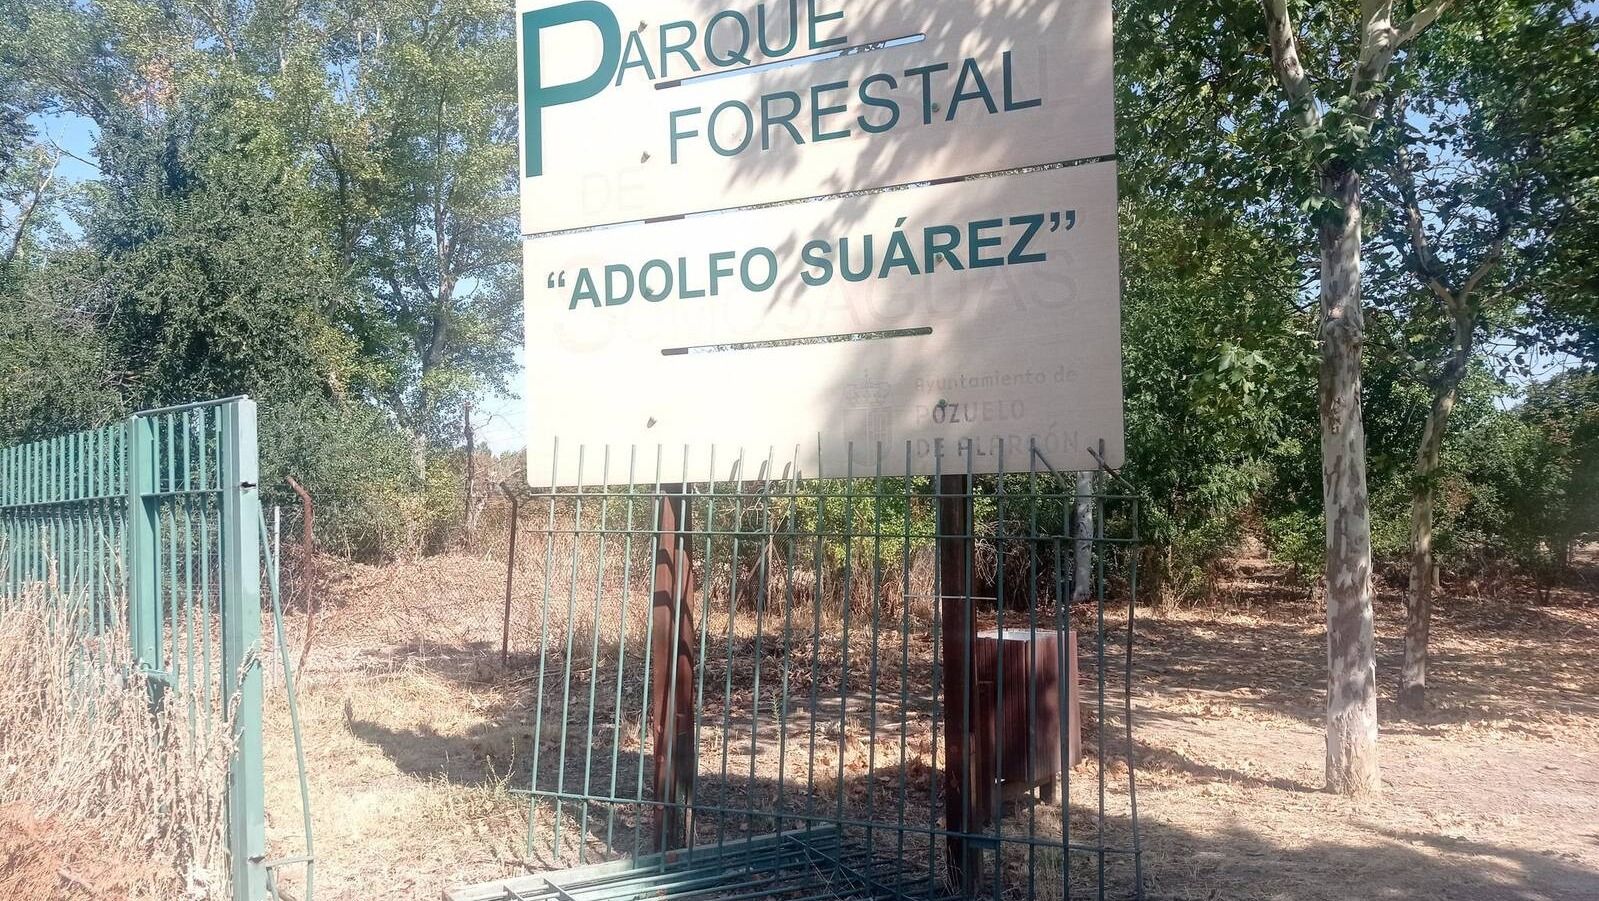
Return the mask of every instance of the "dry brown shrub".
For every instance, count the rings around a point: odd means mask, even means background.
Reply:
[[[0,897],[52,899],[221,899],[229,897],[224,839],[224,799],[230,748],[230,718],[218,711],[207,731],[202,717],[189,729],[190,700],[181,685],[168,690],[159,708],[152,712],[147,681],[136,673],[126,636],[117,630],[95,632],[88,624],[85,605],[49,586],[33,586],[19,598],[0,599]]]
[[[153,865],[147,862],[136,862],[105,848],[98,834],[38,819],[25,804],[0,805],[0,898],[55,899],[62,901],[94,901],[135,897],[140,886],[163,881]]]

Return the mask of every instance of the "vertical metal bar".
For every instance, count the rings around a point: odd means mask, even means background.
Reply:
[[[41,545],[47,533],[44,514],[36,510],[29,513],[30,532],[27,550],[29,581],[40,582],[46,577],[41,568]],[[46,450],[43,446],[35,444],[32,449],[31,457],[30,498],[33,503],[41,503],[45,496],[44,480],[47,466]]]
[[[577,489],[575,496],[574,524],[572,532],[574,540],[569,574],[568,601],[565,623],[566,638],[563,666],[561,713],[560,719],[561,737],[558,750],[557,780],[553,829],[554,833],[552,854],[559,859],[564,808],[566,761],[570,724],[568,719],[570,703],[577,589],[579,576],[580,540],[582,532],[583,491],[582,487],[586,447],[580,446],[578,450]]]
[[[38,516],[37,511],[29,510],[24,513],[24,533],[21,568],[23,573],[22,580],[23,585],[37,581],[36,561],[38,540],[37,532]],[[38,500],[39,447],[35,444],[30,444],[24,448],[24,466],[23,491],[25,504],[35,504]]]
[[[764,660],[764,632],[768,602],[768,578],[767,555],[763,544],[760,559],[756,569],[756,624],[754,646],[754,667],[751,710],[750,759],[747,789],[748,796],[753,799],[760,732],[759,728],[762,667]],[[742,521],[744,500],[741,492],[738,502],[737,526],[733,542],[734,577],[736,578],[737,552]],[[771,506],[769,500],[762,504],[762,535],[769,535],[771,531]],[[756,803],[750,802],[745,805],[752,810],[746,820],[746,837],[758,834],[753,815]],[[769,475],[772,461],[772,455],[770,447],[763,472]],[[730,620],[737,607],[735,603],[729,610]],[[739,468],[742,475],[742,454]]]
[[[998,438],[998,475],[995,479],[996,491],[995,542],[996,565],[995,586],[996,628],[993,708],[984,722],[991,727],[978,739],[988,745],[984,753],[991,754],[989,768],[984,773],[983,787],[989,798],[988,816],[994,828],[993,900],[1000,901],[1002,890],[1004,843],[1003,807],[1004,803],[1002,780],[1005,772],[1008,709],[1005,704],[1005,678],[1008,648],[1005,633],[1006,600],[1005,596],[1007,539],[1006,528],[1007,506],[1005,452],[1004,438]]]
[[[599,658],[601,613],[604,586],[606,579],[606,554],[610,506],[610,446],[606,445],[602,463],[601,508],[595,582],[595,595],[592,616],[592,632],[587,725],[585,731],[588,749],[585,755],[582,793],[584,797],[578,831],[580,844],[578,861],[580,865],[586,861],[591,782],[594,753],[594,725],[600,670]]]
[[[505,597],[502,624],[501,668],[508,668],[510,641],[510,632],[519,521],[520,495],[503,484],[502,491],[509,501],[511,506],[506,577]],[[311,551],[307,545],[301,553],[308,555]],[[308,621],[311,614],[309,603],[307,609]]]
[[[1098,786],[1098,816],[1096,832],[1096,842],[1098,854],[1098,874],[1097,891],[1100,901],[1105,898],[1106,866],[1105,840],[1106,778],[1106,700],[1105,609],[1106,591],[1104,532],[1104,501],[1102,495],[1095,498],[1094,538],[1100,546],[1095,565],[1096,587],[1096,661],[1098,744],[1097,776]]]
[[[1070,832],[1071,768],[1072,764],[1070,732],[1078,727],[1079,713],[1071,680],[1076,678],[1075,668],[1070,665],[1075,658],[1075,635],[1072,629],[1069,597],[1074,587],[1072,577],[1066,569],[1068,559],[1075,565],[1075,547],[1071,554],[1066,553],[1064,540],[1057,538],[1053,543],[1056,573],[1055,581],[1058,600],[1057,627],[1062,637],[1057,650],[1057,669],[1061,675],[1057,690],[1057,703],[1062,712],[1058,748],[1063,769],[1063,782],[1060,787],[1061,825],[1062,834],[1061,845],[1065,901],[1070,901],[1072,894],[1070,874],[1071,850]],[[1061,514],[1064,522],[1071,523],[1071,502],[1063,497]]]
[[[265,871],[262,865],[265,854],[264,782],[262,748],[262,672],[258,656],[261,645],[260,509],[255,401],[243,398],[223,406],[221,541],[225,584],[222,599],[222,658],[226,708],[233,712],[234,755],[230,763],[227,802],[229,865],[237,901],[258,901],[266,896]]]
[[[1028,525],[1025,546],[1028,559],[1029,602],[1028,607],[1028,631],[1026,729],[1026,765],[1030,780],[1038,779],[1036,752],[1038,742],[1034,736],[1039,728],[1038,685],[1040,680],[1038,615],[1039,587],[1038,558],[1040,553],[1039,516],[1039,496],[1036,439],[1031,439],[1028,450]],[[1027,897],[1036,898],[1037,846],[1031,842],[1037,838],[1037,804],[1029,804],[1028,809],[1028,882]],[[1054,785],[1052,780],[1041,800],[1048,801]]]
[[[702,591],[703,605],[700,615],[699,643],[694,670],[696,678],[693,693],[692,733],[696,744],[701,730],[705,685],[705,668],[703,664],[707,657],[711,591]],[[714,567],[716,558],[713,543],[716,530],[716,502],[717,498],[716,465],[716,454],[714,445],[709,455],[707,478],[707,506],[705,518],[705,541],[702,557],[707,567]],[[689,798],[700,798],[699,769],[697,764],[692,771]],[[689,862],[694,861],[695,831],[691,826],[687,833],[687,844],[689,848]],[[718,833],[720,834],[726,815],[725,811],[718,811]],[[719,801],[725,801],[727,787],[725,773],[721,788],[723,794]],[[743,459],[742,450],[735,464],[735,480]],[[736,606],[736,578],[733,589]],[[723,739],[725,748],[726,734],[724,730]],[[713,577],[708,576],[707,581],[712,581]],[[728,617],[731,624],[731,609]]]
[[[226,696],[225,687],[226,679],[219,676],[214,666],[213,640],[214,626],[212,581],[213,575],[213,557],[220,557],[211,525],[219,507],[216,500],[209,492],[201,498],[200,539],[200,602],[202,682],[201,701],[204,714],[201,721],[206,735],[210,735],[213,728],[213,711],[220,699]]]
[[[19,584],[25,586],[36,580],[33,568],[35,546],[37,542],[34,535],[36,513],[31,510],[25,510],[20,514],[21,524],[21,534],[19,554]],[[30,444],[22,448],[22,473],[20,483],[23,504],[27,505],[35,503],[34,483],[35,479],[37,446]]]
[[[78,497],[76,481],[78,466],[78,455],[77,451],[78,435],[74,434],[61,439],[64,457],[61,475],[60,505],[57,513],[60,524],[60,545],[55,549],[60,583],[70,607],[76,607],[78,603],[76,574],[78,545],[76,536],[77,510],[75,503]]]
[[[630,602],[632,595],[632,544],[634,525],[637,447],[632,445],[629,456],[628,485],[626,500],[626,519],[623,554],[622,597],[617,645],[616,682],[615,703],[613,714],[611,776],[608,795],[614,800],[607,809],[606,848],[614,848],[614,831],[617,807],[616,803],[620,760],[621,730],[623,715],[624,688],[626,681],[626,655]]]
[[[184,537],[183,556],[183,605],[186,689],[185,696],[190,734],[194,737],[197,726],[196,691],[196,644],[195,631],[197,624],[195,613],[195,549],[193,511],[194,499],[192,455],[193,433],[193,412],[187,410],[183,415],[182,456],[182,484],[183,496],[178,500],[173,513],[175,525],[181,509]],[[202,685],[209,677],[209,673],[202,671],[199,677]]]
[[[648,808],[644,803],[645,756],[643,752],[647,729],[652,737],[654,733],[651,717],[651,699],[654,692],[654,672],[657,665],[654,661],[655,633],[654,594],[658,560],[664,546],[659,528],[665,502],[661,478],[664,448],[657,444],[654,487],[651,497],[652,509],[652,539],[649,559],[652,575],[650,608],[646,620],[643,669],[645,676],[641,690],[638,740],[640,752],[637,756],[635,796],[640,801],[634,827],[634,847],[633,856],[636,860],[642,852],[642,838],[647,809],[651,811],[648,819],[655,820],[654,808]]]
[[[972,784],[972,744],[970,730],[971,661],[970,651],[974,629],[970,597],[968,547],[971,534],[971,500],[967,477],[959,474],[939,474],[937,524],[942,630],[943,693],[945,716],[945,825],[948,832],[948,867],[951,883],[968,896],[973,892],[980,865],[980,850],[965,837],[974,824],[970,791]]]
[[[807,714],[809,726],[807,772],[806,823],[814,822],[816,794],[816,752],[819,707],[822,618],[822,607],[826,590],[825,538],[827,517],[826,487],[820,469],[813,483],[815,487],[816,522],[812,552],[813,581],[812,585],[813,617],[811,632],[811,662],[809,704]],[[818,447],[818,461],[824,458]]]
[[[786,812],[785,795],[786,790],[788,722],[789,718],[794,592],[794,556],[797,543],[797,527],[798,455],[797,448],[789,472],[789,479],[785,499],[787,507],[787,522],[784,535],[784,611],[781,697],[778,721],[778,782],[775,808],[778,815],[775,832],[782,833],[787,827],[782,815]]]
[[[146,496],[155,493],[155,431],[153,422],[148,418],[136,415],[129,418],[125,426],[125,440],[127,466],[125,479],[127,520],[125,530],[126,545],[125,562],[128,572],[128,628],[136,662],[146,673],[161,669],[159,652],[159,587],[156,567],[157,543],[157,520],[154,505]],[[152,685],[152,692],[159,694],[159,685]]]
[[[914,510],[911,445],[907,440],[903,480],[902,505],[903,534],[901,548],[902,603],[900,691],[900,732],[898,829],[896,847],[896,860],[906,861],[905,847],[906,843],[907,816],[910,800],[908,796],[908,752],[910,704],[910,642],[912,595],[912,524]],[[907,867],[902,865],[896,871],[896,894],[902,894]],[[934,809],[930,799],[929,810]]]
[[[197,726],[196,643],[195,630],[200,627],[195,614],[195,552],[193,511],[194,497],[186,493],[179,503],[183,518],[184,546],[183,566],[184,572],[183,621],[185,653],[185,699],[188,715],[188,725],[191,736],[195,736]],[[202,671],[199,675],[201,685],[209,678],[209,672]]]
[[[845,779],[845,761],[847,745],[848,692],[850,672],[849,648],[853,585],[854,505],[854,442],[846,442],[846,464],[844,508],[844,521],[840,532],[844,542],[844,584],[841,597],[842,617],[841,654],[839,689],[839,740],[836,752],[837,759],[835,816],[842,821],[844,815],[844,801],[847,794]]]
[[[965,628],[962,637],[964,671],[962,677],[965,690],[963,701],[962,718],[966,765],[962,772],[968,832],[975,833],[978,827],[977,818],[985,807],[981,806],[983,786],[978,782],[976,744],[978,739],[974,727],[974,698],[977,682],[975,668],[976,612],[975,593],[975,447],[972,438],[965,442],[966,472],[963,489],[967,526],[963,536],[963,568],[964,582],[961,593],[965,614]],[[980,846],[968,839],[966,849],[976,857],[966,871],[975,891],[981,864]]]
[[[9,596],[15,598],[20,594],[20,552],[19,529],[22,519],[21,511],[10,510],[5,513],[5,544],[0,550],[4,552],[6,560],[4,574]],[[0,496],[8,507],[20,504],[18,461],[20,453],[19,447],[5,450],[3,457],[4,463],[0,470]]]
[[[1145,898],[1141,839],[1139,827],[1135,771],[1135,748],[1133,738],[1133,660],[1136,619],[1136,602],[1138,594],[1139,544],[1140,537],[1137,533],[1139,520],[1138,499],[1128,502],[1132,508],[1130,519],[1134,529],[1131,543],[1123,550],[1128,555],[1129,579],[1127,610],[1128,614],[1127,639],[1124,679],[1124,719],[1128,776],[1128,787],[1136,900],[1141,901]]]
[[[9,509],[5,514],[5,543],[0,549],[5,555],[6,561],[3,575],[8,589],[8,596],[14,598],[20,594],[20,569],[18,530],[21,520],[21,512]],[[0,501],[9,507],[20,503],[18,487],[18,466],[19,448],[12,448],[0,453]]]
[[[0,509],[0,583],[5,589],[5,598],[12,598],[16,594],[11,572],[10,555],[14,540],[12,535],[14,515],[10,509]],[[10,481],[12,448],[0,448],[0,508],[9,508],[13,503]]]
[[[160,485],[161,490],[167,492],[177,491],[177,483],[175,475],[177,462],[176,441],[176,432],[177,414],[168,413],[162,415],[160,419],[165,437],[165,453],[166,473],[165,482]]]
[[[727,613],[723,694],[723,715],[721,725],[720,795],[716,801],[719,807],[716,842],[719,850],[725,846],[725,829],[730,787],[729,773],[731,737],[731,718],[733,703],[733,682],[738,594],[738,563],[736,550],[738,543],[736,534],[729,553],[730,595]],[[734,522],[742,524],[742,497],[739,497]],[[701,628],[705,628],[709,618],[707,608]],[[700,676],[703,683],[705,667],[700,666]],[[705,661],[705,649],[702,645],[700,659]],[[755,725],[752,711],[752,731]],[[753,739],[752,735],[752,767],[753,763]],[[711,558],[707,547],[707,560]],[[704,699],[701,690],[701,705]]]
[[[685,833],[687,809],[692,805],[692,774],[697,768],[697,739],[692,733],[691,714],[694,667],[693,648],[685,639],[693,632],[692,611],[693,598],[692,549],[688,541],[691,525],[684,484],[664,485],[657,530],[660,537],[656,557],[652,612],[655,666],[651,674],[654,737],[656,818],[655,849],[665,851],[679,846]]]
[[[531,776],[531,788],[533,793],[530,797],[529,822],[526,846],[533,853],[538,817],[538,788],[541,750],[543,743],[543,721],[545,701],[546,656],[548,637],[548,620],[550,592],[555,561],[554,552],[556,508],[556,494],[554,488],[558,472],[560,444],[557,438],[552,444],[550,487],[547,491],[548,502],[545,536],[547,554],[545,563],[540,609],[537,692]]]
[[[869,655],[869,723],[867,761],[867,811],[876,811],[875,779],[878,721],[879,654],[883,579],[882,543],[883,469],[883,444],[879,440],[875,445],[873,487],[871,641]],[[867,818],[866,843],[868,852],[875,855],[875,814],[869,813]]]

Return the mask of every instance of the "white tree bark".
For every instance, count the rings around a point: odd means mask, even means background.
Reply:
[[[1322,358],[1320,392],[1326,532],[1328,674],[1326,756],[1326,777],[1329,790],[1348,795],[1376,794],[1381,788],[1377,751],[1377,719],[1370,524],[1361,387],[1361,359],[1364,337],[1361,288],[1362,214],[1361,174],[1358,153],[1319,165],[1320,191],[1337,209],[1321,215],[1318,228],[1321,257]],[[1455,0],[1432,0],[1403,23],[1393,22],[1393,0],[1362,0],[1359,55],[1347,87],[1357,115],[1370,120],[1376,111],[1390,63],[1399,49],[1435,22]],[[1301,131],[1315,132],[1325,125],[1321,104],[1301,59],[1295,27],[1286,0],[1263,0],[1268,39],[1275,75]]]
[[[1077,478],[1075,513],[1074,571],[1072,600],[1080,602],[1091,599],[1094,595],[1093,552],[1093,539],[1095,535],[1095,514],[1096,474],[1092,472],[1080,472]]]
[[[1450,386],[1434,399],[1425,427],[1417,458],[1411,514],[1411,559],[1405,640],[1399,692],[1400,705],[1411,710],[1424,709],[1430,627],[1430,611],[1433,588],[1433,551],[1435,494],[1433,483],[1439,464],[1443,440],[1456,398],[1456,386]]]
[[[1363,422],[1361,358],[1364,336],[1361,302],[1361,179],[1352,168],[1345,168],[1322,174],[1323,192],[1340,206],[1342,213],[1326,216],[1320,225],[1322,318],[1320,395],[1326,532],[1326,607],[1328,648],[1326,771],[1329,790],[1355,796],[1380,793],[1381,784],[1377,750],[1378,727],[1373,616],[1372,565],[1365,435]]]

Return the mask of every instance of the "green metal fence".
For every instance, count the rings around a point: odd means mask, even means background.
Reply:
[[[1132,599],[1137,589],[1137,498],[1107,483],[1054,472],[1038,448],[993,448],[1015,456],[1004,478],[972,474],[968,447],[932,477],[886,478],[895,449],[851,450],[854,468],[820,479],[779,458],[663,460],[662,450],[574,451],[606,487],[532,492],[519,498],[509,576],[529,589],[535,609],[505,609],[512,666],[526,674],[534,735],[530,752],[528,857],[540,873],[458,890],[455,901],[588,901],[655,896],[677,899],[994,898],[1135,898],[1143,895],[1132,737]]]
[[[228,772],[226,839],[234,898],[257,901],[276,895],[277,869],[292,864],[305,866],[309,883],[310,855],[277,862],[267,860],[262,738],[263,692],[262,634],[264,526],[257,483],[256,403],[244,397],[143,412],[104,428],[0,450],[0,590],[13,601],[41,582],[55,587],[34,597],[90,604],[92,630],[125,625],[135,660],[157,694],[170,692],[184,700],[169,715],[185,715],[191,733],[225,723],[231,731],[233,753]]]

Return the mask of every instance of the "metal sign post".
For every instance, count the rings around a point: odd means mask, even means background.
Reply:
[[[690,510],[684,485],[664,485],[658,501],[657,531],[654,568],[651,637],[652,668],[650,673],[654,756],[655,847],[662,852],[683,846],[693,835],[693,777],[697,769],[697,738],[694,727],[693,693],[695,666],[693,609],[695,588],[692,569]]]
[[[976,632],[972,609],[971,559],[972,543],[972,501],[969,478],[964,475],[941,475],[939,482],[937,533],[943,645],[942,649],[945,757],[944,791],[950,883],[970,896],[976,884],[981,864],[981,850],[959,833],[975,832],[977,816],[973,806],[975,790],[972,715],[974,687],[972,652]]]

